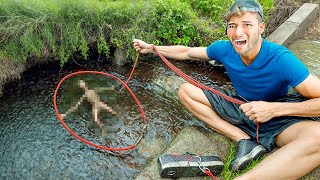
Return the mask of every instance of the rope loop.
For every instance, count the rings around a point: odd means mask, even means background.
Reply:
[[[147,123],[145,119],[145,114],[139,101],[133,92],[128,86],[128,85],[119,78],[113,75],[104,72],[92,71],[78,71],[67,75],[67,76],[61,79],[55,90],[54,95],[54,100],[53,98],[54,104],[54,108],[58,119],[66,130],[73,136],[79,140],[89,145],[99,149],[113,151],[123,151],[132,149],[138,145],[138,144],[141,140],[142,139],[145,132],[146,131]],[[144,124],[142,128],[142,131],[136,142],[132,145],[127,147],[115,148],[98,145],[81,137],[71,130],[64,121],[57,107],[57,95],[61,85],[66,80],[72,76],[78,75],[81,74],[95,74],[110,77],[122,83],[123,87],[125,87],[129,92],[134,99],[136,103],[137,104],[141,114],[141,118]]]

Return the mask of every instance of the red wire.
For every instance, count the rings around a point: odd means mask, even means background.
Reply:
[[[209,169],[206,169],[205,173],[209,176],[213,178],[211,179],[217,180]]]
[[[203,84],[197,81],[181,71],[168,61],[155,47],[154,49],[155,51],[158,55],[167,65],[170,68],[176,73],[188,82],[202,89],[208,90],[216,94],[229,101],[239,105],[243,104],[244,102],[226,95],[217,90],[211,88],[206,86]]]
[[[259,123],[256,123],[256,140],[259,144],[259,125],[260,127]]]
[[[138,52],[134,66],[126,82],[124,82],[120,79],[117,77],[107,73],[95,71],[80,71],[72,73],[66,76],[62,79],[60,81],[56,88],[55,92],[54,93],[54,108],[58,119],[68,132],[75,137],[81,141],[89,145],[100,149],[107,150],[116,151],[129,150],[137,146],[137,144],[132,145],[128,147],[120,148],[112,148],[99,145],[97,145],[87,140],[82,138],[75,133],[66,125],[61,116],[59,113],[56,102],[56,99],[58,91],[61,85],[64,81],[72,76],[80,74],[98,74],[111,77],[122,83],[123,87],[121,88],[126,87],[136,102],[138,106],[141,113],[141,117],[144,123],[146,123],[145,116],[145,114],[140,104],[140,103],[132,91],[128,86],[127,84],[129,81],[136,67],[140,53],[141,52]],[[216,94],[229,101],[239,105],[243,104],[244,102],[231,97],[224,94],[216,90],[206,86],[181,71],[172,64],[154,47],[155,52],[157,53],[160,58],[164,61],[164,63],[176,73],[188,82],[202,89],[208,90]],[[258,133],[259,129],[259,124],[255,124],[257,125],[256,138],[257,142],[260,142],[258,141],[259,135]]]
[[[190,155],[182,155],[172,154],[168,154],[171,156],[175,156],[183,158],[188,159],[188,164],[190,167],[190,162],[193,158],[201,156],[201,155],[196,156]],[[217,180],[210,170],[207,168],[206,167],[205,174],[206,174],[215,180]]]
[[[176,73],[188,82],[202,89],[208,90],[212,92],[233,103],[240,105],[244,103],[244,102],[226,95],[217,90],[211,88],[206,86],[200,82],[197,81],[191,77],[181,71],[172,64],[158,51],[156,47],[154,47],[154,50],[158,55],[167,65],[170,68]],[[257,122],[256,127],[256,141],[259,142],[259,125]]]
[[[54,93],[54,107],[56,114],[57,117],[63,126],[70,134],[78,139],[83,142],[89,145],[100,149],[107,150],[116,151],[120,151],[129,150],[137,146],[137,144],[132,145],[127,147],[117,148],[115,148],[107,147],[95,144],[79,136],[70,129],[63,120],[58,110],[57,105],[57,97],[58,91],[61,85],[64,81],[72,76],[80,74],[97,74],[106,76],[111,77],[116,80],[122,83],[123,86],[126,87],[129,92],[132,96],[136,102],[138,106],[141,113],[141,117],[144,123],[146,123],[145,116],[145,114],[140,103],[132,91],[127,85],[127,84],[117,77],[107,73],[95,71],[79,71],[70,74],[66,76],[62,79],[60,81],[56,88],[55,92]]]
[[[136,57],[134,65],[128,78],[125,83],[127,86],[128,84],[128,83],[132,76],[136,67],[140,53],[138,50],[138,53]],[[121,91],[124,87],[124,86],[120,89]]]

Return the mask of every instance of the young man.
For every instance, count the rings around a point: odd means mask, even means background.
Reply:
[[[320,80],[309,72],[307,68],[286,48],[261,38],[265,27],[263,20],[263,13],[261,5],[253,0],[237,0],[230,8],[226,16],[228,41],[216,41],[208,47],[160,46],[155,46],[136,39],[134,43],[134,48],[142,53],[154,53],[154,47],[167,58],[179,60],[215,60],[223,64],[237,93],[224,92],[228,95],[246,102],[240,106],[227,101],[216,95],[187,83],[180,87],[178,94],[181,101],[196,117],[204,122],[213,129],[238,143],[237,153],[231,164],[231,169],[235,171],[243,169],[253,159],[262,155],[267,151],[271,151],[275,144],[281,148],[266,158],[254,168],[236,179],[248,180],[253,179],[275,179],[279,180],[296,179],[306,174],[320,165],[320,124],[319,120],[320,112]],[[254,140],[256,133],[256,124],[260,124],[259,133],[259,143]],[[287,95],[290,87],[294,88],[300,95]]]

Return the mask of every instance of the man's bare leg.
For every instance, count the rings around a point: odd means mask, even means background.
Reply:
[[[180,88],[178,94],[181,101],[187,108],[190,112],[194,114],[198,119],[206,123],[210,127],[214,130],[228,137],[232,140],[236,142],[240,141],[242,139],[248,139],[250,138],[247,134],[237,127],[222,119],[217,115],[215,111],[213,111],[209,101],[201,89],[191,84],[187,83],[184,83]]]
[[[320,163],[320,122],[314,121],[303,121],[295,124],[291,126],[278,135],[276,141],[277,145],[282,147],[273,153],[265,159],[254,168],[246,173],[240,177],[236,178],[238,180],[249,180],[253,179],[266,180],[274,179],[281,180],[286,180],[297,179],[305,175],[309,172],[315,168],[319,167]]]

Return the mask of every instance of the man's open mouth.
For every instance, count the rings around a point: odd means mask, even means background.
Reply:
[[[240,40],[235,40],[235,43],[237,47],[243,47],[246,43],[247,42],[246,39],[238,39]]]

